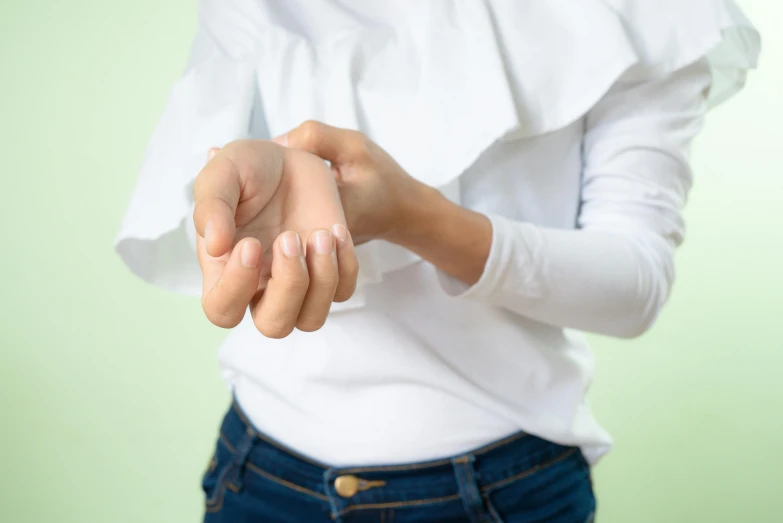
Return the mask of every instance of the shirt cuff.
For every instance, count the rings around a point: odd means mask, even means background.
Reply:
[[[545,267],[542,262],[545,245],[545,237],[539,227],[530,223],[516,221],[496,215],[488,214],[492,229],[492,241],[489,254],[481,278],[473,285],[469,285],[439,270],[437,271],[438,279],[443,290],[452,297],[480,300],[498,306],[509,307],[515,310],[524,310],[534,306],[545,298]]]
[[[498,286],[503,266],[507,265],[510,254],[507,238],[508,234],[505,233],[505,219],[496,215],[486,214],[492,226],[492,235],[490,251],[479,279],[475,284],[469,285],[438,269],[437,274],[439,282],[444,292],[453,297],[462,298],[486,298],[492,296]]]

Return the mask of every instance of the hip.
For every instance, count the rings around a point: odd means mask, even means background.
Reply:
[[[329,521],[344,523],[407,521],[469,523],[585,522],[593,520],[595,505],[589,465],[578,448],[556,444],[525,433],[519,433],[469,452],[439,460],[390,466],[333,467],[298,454],[255,429],[235,403],[224,418],[214,456],[204,476],[202,486],[206,495],[205,523],[248,521],[310,522]]]

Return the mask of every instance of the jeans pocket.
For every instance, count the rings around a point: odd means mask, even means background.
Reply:
[[[589,523],[594,520],[595,506],[595,499],[591,483],[589,466],[579,452],[575,450],[554,449],[553,455],[540,465],[519,472],[503,480],[498,481],[485,487],[484,495],[488,512],[496,519],[489,521],[504,521],[508,523],[526,523],[532,521],[548,521],[568,523]]]

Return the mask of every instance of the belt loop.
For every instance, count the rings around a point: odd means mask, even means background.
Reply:
[[[255,431],[252,427],[247,426],[245,431],[240,439],[235,445],[235,451],[232,457],[232,462],[227,472],[226,483],[229,489],[237,493],[241,491],[242,487],[242,480],[245,464],[255,441],[257,435]]]
[[[329,468],[323,471],[323,479],[324,489],[327,496],[331,511],[331,519],[336,523],[341,523],[342,519],[340,516],[340,508],[336,499],[334,490],[332,487],[332,481],[336,474],[333,468]]]
[[[451,459],[453,465],[461,497],[464,507],[470,518],[471,523],[488,523],[491,521],[486,511],[483,500],[477,482],[474,468],[475,456],[468,454]]]

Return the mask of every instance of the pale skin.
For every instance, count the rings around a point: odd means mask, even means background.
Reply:
[[[318,122],[307,122],[272,142],[260,140],[240,140],[211,151],[209,161],[199,175],[194,188],[197,252],[204,283],[202,303],[206,316],[216,325],[230,329],[240,322],[249,306],[257,330],[269,338],[283,338],[294,330],[313,331],[324,325],[332,302],[348,300],[355,289],[358,266],[353,245],[380,238],[410,250],[448,274],[468,284],[474,284],[482,274],[491,244],[492,230],[488,217],[451,203],[441,193],[409,176],[389,154],[357,131],[334,128]],[[331,162],[331,172],[323,160]]]

